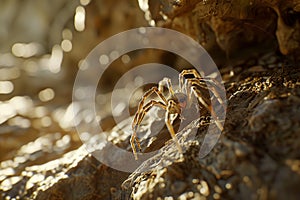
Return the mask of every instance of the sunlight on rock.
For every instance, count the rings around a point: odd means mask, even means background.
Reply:
[[[28,128],[32,125],[31,124],[30,120],[20,116],[16,116],[18,117],[15,117],[9,120],[8,123],[9,125],[13,126],[17,126],[23,128]]]
[[[208,185],[206,181],[202,180],[200,181],[201,185],[200,183],[198,190],[199,188],[200,193],[205,196],[208,196],[210,193]]]
[[[115,51],[110,52],[109,57],[113,60],[117,59],[119,56],[120,56],[118,51],[114,50]]]
[[[232,184],[230,183],[226,183],[225,188],[229,190],[232,189]]]
[[[26,186],[25,186],[27,190],[35,186],[39,186],[41,190],[45,190],[47,189],[59,181],[59,180],[68,178],[68,176],[65,172],[58,173],[54,176],[50,175],[52,173],[56,172],[56,171],[61,169],[62,162],[64,164],[64,168],[71,168],[77,166],[80,161],[87,155],[87,153],[83,146],[76,150],[75,150],[65,154],[62,158],[56,159],[41,165],[35,165],[27,167],[26,170],[22,174],[23,177],[29,178],[30,179],[26,182]],[[0,183],[0,187],[2,188],[4,187],[3,183],[4,182]],[[45,175],[44,173],[45,171],[49,172]],[[10,184],[5,184],[8,185]]]
[[[60,148],[65,148],[69,146],[71,141],[71,137],[68,135],[66,135],[61,138],[63,139],[61,139],[56,142],[56,146]]]
[[[79,104],[75,103],[71,103],[68,107],[65,113],[64,112],[63,118],[59,120],[59,122],[60,126],[64,129],[72,127],[75,125],[76,121],[80,121],[79,120],[75,120],[74,121],[75,115],[76,117],[80,110],[80,108]]]
[[[55,45],[52,49],[52,53],[50,58],[48,62],[48,67],[50,72],[55,73],[56,73],[60,72],[61,68],[61,64],[63,59],[63,52],[60,46],[59,45]]]
[[[86,111],[85,109],[82,113],[83,119],[85,122],[86,123],[92,123],[94,119],[94,112],[91,110],[86,109]]]
[[[16,184],[18,182],[22,179],[22,177],[16,176],[8,178],[2,182],[0,186],[0,190],[7,191],[11,189],[12,187],[12,185]]]
[[[72,42],[70,40],[66,39],[62,41],[61,44],[62,50],[65,52],[70,52],[72,49]]]
[[[84,132],[80,134],[80,139],[85,142],[89,140],[92,136],[92,134],[88,132]]]
[[[106,55],[101,55],[99,59],[100,64],[105,65],[109,63],[109,57]]]
[[[55,93],[53,89],[51,88],[47,88],[39,92],[38,97],[39,95],[39,99],[43,102],[46,102],[51,100],[55,97]]]
[[[76,11],[74,19],[74,25],[76,30],[80,32],[84,30],[85,28],[85,13],[86,15],[84,7],[80,6],[79,5],[76,9]]]
[[[18,156],[14,158],[14,162],[17,163],[21,164],[26,162],[28,160],[23,156]]]
[[[0,169],[0,182],[4,180],[6,177],[7,176],[9,176],[14,175],[15,171],[13,168],[9,167],[8,168]]]
[[[148,0],[138,0],[139,6],[144,12],[148,10],[149,8],[148,4]]]
[[[52,119],[50,117],[46,116],[41,119],[41,123],[42,127],[47,127],[51,126],[52,122]]]
[[[88,5],[89,4],[91,0],[80,0],[80,4],[84,6]]]
[[[0,116],[0,124],[15,116],[16,115],[16,111],[12,105],[8,103],[0,103],[0,111],[1,109]]]
[[[35,184],[40,182],[44,180],[45,178],[45,176],[41,174],[36,174],[32,176],[28,181],[26,185],[27,190],[28,189],[32,188]]]
[[[59,108],[55,109],[52,113],[52,115],[51,115],[53,119],[57,122],[58,122],[62,119],[64,115],[66,110],[63,108]]]
[[[122,56],[121,59],[124,64],[126,64],[130,62],[131,60],[131,58],[126,54]]]
[[[15,57],[10,53],[6,53],[4,54],[0,54],[0,66],[7,67],[9,67],[14,66],[15,62]]]
[[[294,160],[292,159],[287,159],[285,162],[285,164],[289,167],[290,167],[291,170],[299,174],[300,174],[300,160],[298,159],[299,160],[295,159]]]
[[[5,160],[7,161],[3,161],[0,163],[0,167],[4,169],[4,168],[13,167],[14,167],[13,161],[11,160]]]
[[[0,94],[9,94],[13,92],[14,88],[14,86],[12,82],[10,81],[0,81]]]
[[[73,34],[71,30],[69,29],[64,29],[62,33],[62,38],[66,40],[72,40],[73,36]]]
[[[12,46],[12,52],[16,57],[20,57],[27,58],[34,56],[40,53],[42,48],[40,44],[36,43],[27,43],[29,44],[23,43],[17,43]]]
[[[16,79],[20,76],[20,70],[18,68],[14,67],[12,68],[4,68],[0,69],[0,80],[4,80],[2,81]]]
[[[36,76],[37,73],[39,69],[39,67],[37,63],[33,61],[29,60],[30,61],[26,61],[24,64],[24,70],[29,74],[27,75]]]
[[[80,60],[78,64],[79,69],[83,71],[88,69],[89,67],[89,66],[86,60],[82,59],[84,60]]]
[[[28,158],[26,159],[34,160],[43,154],[40,153],[45,152],[52,152],[53,150],[53,146],[54,146],[53,142],[61,137],[61,134],[59,133],[54,133],[56,134],[51,133],[40,137],[33,141],[26,144],[21,147],[17,154],[20,155],[22,155],[22,157],[26,158],[26,156],[24,155],[28,155],[31,157],[27,157]],[[16,161],[15,159],[14,162],[18,163],[17,159]]]
[[[27,113],[32,110],[33,106],[33,102],[31,98],[27,96],[16,96],[9,100],[9,102],[14,109],[15,109],[18,114],[23,115],[29,114]]]
[[[123,102],[121,102],[115,106],[112,110],[113,117],[114,116],[121,116],[124,111],[126,107],[126,104]]]
[[[48,114],[47,108],[43,106],[39,106],[35,108],[31,115],[31,117],[36,118],[41,118]]]

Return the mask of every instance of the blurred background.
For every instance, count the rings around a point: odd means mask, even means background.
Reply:
[[[72,88],[78,68],[82,61],[95,46],[105,39],[119,32],[148,24],[144,19],[144,13],[140,10],[136,1],[123,0],[113,1],[99,0],[95,1],[87,0],[56,0],[52,1],[44,0],[37,1],[33,0],[2,0],[0,7],[0,141],[0,169],[12,166],[16,173],[21,172],[26,165],[41,163],[51,160],[81,145],[80,141],[75,131],[72,127]],[[110,73],[102,83],[108,85],[132,65],[130,58],[116,61],[112,66]],[[104,120],[103,127],[112,127],[112,122]],[[7,171],[0,174],[0,182],[8,176]]]

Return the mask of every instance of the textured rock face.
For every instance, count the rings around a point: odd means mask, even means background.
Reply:
[[[259,73],[247,70],[227,80],[226,84],[228,99],[228,112],[224,130],[217,144],[206,157],[200,159],[199,150],[205,136],[209,122],[208,118],[201,118],[189,124],[177,134],[179,141],[185,152],[181,157],[172,139],[163,146],[158,154],[146,161],[133,173],[125,173],[106,166],[87,154],[83,147],[63,155],[59,158],[46,163],[21,168],[18,176],[14,171],[8,173],[12,167],[1,162],[3,174],[6,174],[0,186],[4,196],[40,199],[154,199],[158,198],[199,199],[297,199],[300,194],[298,188],[300,181],[299,155],[300,103],[300,71],[294,68],[276,69],[261,68]],[[130,150],[129,137],[122,137],[122,132],[118,127],[108,133],[114,132],[114,136],[110,138],[117,146]],[[146,119],[144,123],[149,125],[149,130],[154,130],[157,125],[155,121]],[[192,140],[189,136],[194,130],[197,134]],[[168,131],[164,129],[160,134],[167,135]],[[124,126],[132,126],[129,121]],[[141,144],[146,145],[147,141]]]
[[[300,45],[299,29],[300,23],[299,7],[300,3],[299,0],[266,0],[262,1],[248,0],[238,1],[240,0],[225,1],[227,0],[215,1],[210,0],[200,1],[195,0],[187,1],[182,0],[176,1],[162,0],[158,1],[152,0],[148,0],[148,9],[143,9],[150,16],[148,20],[153,23],[156,22],[157,25],[169,27],[183,32],[191,36],[207,49],[217,60],[222,54],[227,57],[228,61],[235,62],[259,56],[263,53],[274,51],[278,44],[281,52],[285,55],[295,55],[299,51]]]
[[[233,83],[227,83],[235,90],[228,90],[229,101],[227,118],[225,124],[225,129],[218,143],[206,157],[200,159],[199,150],[205,134],[206,129],[200,128],[194,142],[183,142],[185,131],[179,132],[178,136],[184,147],[188,150],[182,158],[178,157],[175,145],[163,147],[163,153],[146,161],[149,165],[157,159],[162,159],[158,163],[162,163],[172,156],[178,158],[165,167],[159,165],[149,172],[139,173],[140,169],[133,173],[123,185],[128,191],[133,186],[131,195],[132,199],[144,199],[172,197],[182,199],[279,199],[284,198],[297,199],[300,194],[296,188],[300,180],[299,172],[298,147],[300,122],[298,118],[300,106],[299,96],[300,92],[299,81],[299,69],[289,69],[294,71],[293,76],[289,72],[277,73],[273,71],[267,71],[260,74],[250,73]],[[191,123],[186,130],[196,129],[195,124]]]
[[[300,41],[300,37],[299,33],[300,29],[300,23],[299,19],[300,17],[300,2],[296,0],[291,0],[289,1],[279,1],[275,7],[274,6],[274,10],[277,12],[278,18],[277,29],[276,34],[281,52],[286,55],[295,55],[295,58],[299,56]]]
[[[10,198],[33,199],[108,199],[116,193],[120,188],[121,183],[128,177],[127,173],[111,169],[101,164],[93,157],[88,155],[83,146],[78,149],[65,154],[60,158],[51,161],[41,165],[37,165],[29,166],[22,170],[21,175],[13,171],[11,166],[2,167],[2,176],[6,176],[1,184],[1,193],[2,197]],[[16,170],[22,166],[18,166],[13,168]],[[9,174],[9,168],[12,172]]]

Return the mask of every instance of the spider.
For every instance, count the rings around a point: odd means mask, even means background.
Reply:
[[[223,127],[217,119],[215,112],[211,107],[210,98],[212,101],[217,100],[222,107],[222,102],[217,89],[220,85],[215,79],[211,78],[202,78],[199,74],[195,69],[189,69],[187,70],[183,70],[179,75],[179,91],[174,92],[171,82],[170,78],[165,78],[159,82],[158,87],[155,86],[146,92],[144,94],[139,104],[133,120],[132,125],[133,134],[131,135],[130,142],[133,152],[135,159],[138,160],[136,146],[136,144],[140,152],[141,150],[141,146],[138,138],[137,137],[137,131],[142,121],[149,110],[154,106],[160,107],[165,110],[165,123],[169,132],[177,147],[180,153],[182,153],[182,149],[175,134],[175,132],[171,121],[172,115],[181,116],[183,110],[190,107],[193,102],[192,99],[193,95],[197,98],[199,102],[206,110],[210,112],[214,120],[217,127],[222,131]],[[146,99],[152,95],[152,94],[156,94],[160,100],[155,100],[153,99],[146,103]],[[162,92],[165,85],[167,88],[169,93],[169,97],[167,99]],[[211,99],[209,94],[208,89],[210,89],[212,94]],[[210,87],[206,87],[209,83]]]

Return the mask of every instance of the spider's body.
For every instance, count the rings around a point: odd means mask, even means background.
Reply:
[[[174,129],[171,122],[171,116],[174,115],[182,117],[182,113],[185,109],[190,107],[193,103],[192,98],[192,94],[196,97],[201,105],[209,111],[214,119],[216,124],[220,130],[224,127],[220,124],[217,120],[214,110],[212,110],[208,99],[210,95],[207,92],[208,89],[207,84],[208,83],[212,85],[212,92],[214,97],[219,101],[220,101],[216,87],[218,86],[218,83],[214,80],[210,78],[201,78],[197,71],[193,69],[189,70],[183,70],[179,75],[179,91],[174,92],[172,86],[170,79],[166,78],[159,82],[158,87],[153,87],[144,94],[140,102],[132,124],[133,133],[131,137],[130,141],[136,161],[137,159],[137,153],[135,145],[135,141],[140,151],[141,150],[140,143],[136,135],[138,128],[142,121],[146,113],[154,106],[160,107],[165,110],[165,123],[172,137],[175,142],[180,153],[182,153],[182,149],[178,142]],[[151,100],[145,104],[145,100],[153,94],[156,94],[160,100]],[[167,99],[163,94],[163,89],[165,85],[169,91],[169,96]],[[186,78],[186,76],[192,76],[192,78]]]
[[[167,107],[167,111],[171,114],[179,114],[179,116],[182,112],[184,108],[185,110],[187,103],[187,96],[183,93],[174,93],[171,97],[167,99],[168,104]]]

